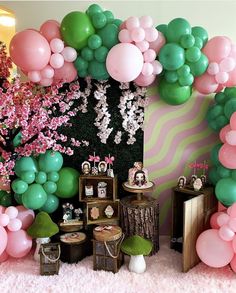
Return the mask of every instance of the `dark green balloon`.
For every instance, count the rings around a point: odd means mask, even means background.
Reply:
[[[218,175],[222,178],[227,178],[231,176],[231,170],[227,168],[226,168],[220,164],[221,165],[217,166],[217,171]]]
[[[106,58],[108,53],[108,49],[106,47],[102,46],[101,47],[95,50],[94,55],[95,59],[99,62],[105,62],[106,60]]]
[[[191,34],[191,27],[188,21],[182,18],[175,18],[177,19],[173,19],[168,25],[166,35],[168,43],[169,42],[174,42],[178,43],[180,40],[181,36],[187,34]]]
[[[5,206],[3,207],[8,207],[12,205],[12,201],[11,194],[8,193],[4,191],[0,191],[2,195],[0,201],[0,205]]]
[[[176,71],[172,71],[166,70],[164,74],[166,81],[170,83],[175,83],[178,79],[178,75]]]
[[[38,210],[43,211],[49,214],[52,213],[57,210],[57,209],[59,205],[59,201],[58,197],[54,196],[56,195],[51,194],[47,194],[47,200],[43,206]]]
[[[122,20],[118,19],[114,19],[112,23],[118,27],[118,29],[123,22]]]
[[[80,56],[79,55],[74,63],[75,66],[78,71],[82,71],[87,69],[88,67],[88,61],[87,61]]]
[[[7,194],[7,192],[3,190],[0,190],[0,201],[2,197]]]
[[[225,206],[230,206],[234,203],[236,202],[236,181],[231,178],[222,178],[224,179],[219,180],[216,185],[215,192],[217,199]]]
[[[104,27],[107,23],[107,19],[104,13],[100,12],[96,13],[95,12],[92,16],[92,21],[93,25],[96,29],[100,29]]]
[[[103,14],[104,14],[106,18],[108,23],[112,23],[114,19],[114,16],[112,12],[108,10],[104,11]]]
[[[165,24],[161,24],[159,25],[155,28],[159,31],[166,37],[167,29],[167,25]]]
[[[179,84],[182,86],[191,86],[193,84],[194,80],[194,78],[192,74],[188,74],[190,75],[184,76],[179,77]]]
[[[185,77],[189,75],[190,73],[190,67],[187,65],[185,64],[177,70],[177,73],[179,77]]]
[[[195,37],[195,41],[194,46],[199,47],[197,48],[202,49],[203,45],[203,43],[202,39],[198,38],[200,37]]]
[[[22,135],[20,131],[14,138],[13,141],[13,145],[14,147],[18,147],[21,143],[22,139]]]
[[[105,63],[102,63],[95,60],[94,60],[89,63],[88,73],[92,76],[92,78],[99,80],[107,79],[109,76],[108,72],[107,72]]]
[[[91,35],[88,39],[88,47],[93,50],[97,49],[98,48],[102,45],[102,40],[100,36],[96,34]]]
[[[211,118],[211,119],[215,119],[217,117],[222,114],[224,114],[224,107],[221,105],[215,104],[217,105],[215,105],[209,109],[210,114],[209,114]]]
[[[47,174],[45,172],[41,171],[37,173],[36,172],[35,182],[39,184],[44,184],[47,180]]]
[[[33,209],[33,210],[41,208],[45,203],[47,199],[47,195],[42,186],[42,185],[34,183],[30,185],[29,186],[27,190],[22,196],[22,201],[24,206],[29,209]]]
[[[79,187],[79,173],[78,171],[74,169],[69,167],[64,167],[66,168],[62,168],[59,172],[59,180],[57,183],[57,188],[56,195],[61,198],[70,198],[74,196],[78,193]]]
[[[23,204],[22,199],[22,195],[20,194],[14,193],[14,198],[19,205],[22,205]]]
[[[168,43],[162,47],[159,53],[159,60],[162,65],[163,65],[164,69],[169,70],[176,70],[185,64],[185,53],[184,49],[177,44],[173,43]]]
[[[192,33],[194,37],[198,37],[202,40],[203,44],[204,47],[207,42],[208,40],[208,35],[207,31],[203,28],[199,26],[194,27],[192,29]]]
[[[215,122],[217,129],[218,130],[220,131],[223,127],[227,125],[229,120],[223,115],[219,115],[221,116],[216,117]]]
[[[226,95],[222,92],[218,93],[215,95],[215,102],[219,104],[225,104],[225,103],[227,99]]]
[[[63,157],[60,152],[51,150],[47,150],[44,154],[40,154],[39,157],[38,161],[39,163],[39,167],[40,171],[43,171],[47,173],[50,172],[55,171],[59,171],[61,168],[63,164]]]
[[[11,186],[14,192],[19,194],[23,194],[28,188],[28,184],[24,181],[19,179],[15,179],[12,183]]]
[[[51,181],[48,181],[44,183],[43,186],[44,189],[47,194],[52,194],[56,192],[57,188],[57,184],[55,182]]]
[[[66,44],[76,49],[77,50],[79,50],[86,46],[88,38],[95,32],[92,24],[88,15],[85,13],[77,11],[75,11],[66,15],[62,20],[60,29],[62,37]]]
[[[193,62],[193,63],[198,61],[200,59],[201,55],[201,50],[197,47],[194,46],[186,50],[185,55],[186,58],[188,62]]]
[[[179,82],[173,83],[167,83],[164,78],[160,81],[159,88],[159,92],[160,96],[167,104],[174,105],[179,105],[185,103],[190,97],[192,92],[192,88],[190,86],[186,86],[182,87],[177,83]]]
[[[29,171],[38,172],[38,164],[36,160],[34,158],[30,157],[21,157],[18,161],[17,159],[15,165],[14,170],[17,176],[20,177],[21,173],[22,172]]]
[[[59,173],[54,171],[52,172],[51,172],[47,174],[47,178],[49,181],[56,182],[59,180]]]
[[[95,14],[98,13],[102,12],[104,10],[97,4],[94,4],[90,5],[86,11],[86,12],[90,17]]]
[[[210,155],[211,162],[216,166],[220,165],[219,159],[218,157],[219,149],[220,149],[222,145],[221,143],[216,145],[212,148]]]
[[[236,111],[236,98],[233,98],[229,100],[225,103],[224,109],[224,113],[227,118],[230,119],[231,115]]]
[[[203,74],[207,69],[208,65],[208,59],[202,52],[200,58],[197,62],[192,63],[194,62],[186,62],[186,63],[191,69],[191,73],[195,76],[199,76]]]
[[[231,178],[236,181],[236,170],[231,170]]]
[[[81,56],[84,60],[89,61],[93,60],[94,58],[94,54],[93,50],[87,47],[86,47],[82,49],[81,52]]]
[[[214,167],[210,169],[209,173],[208,177],[209,175],[209,178],[210,182],[214,185],[218,184],[217,183],[221,178],[217,172],[217,168],[215,167]]]
[[[118,37],[119,29],[115,24],[109,23],[103,28],[99,30],[98,30],[97,34],[101,37],[102,41],[102,45],[110,49],[115,45],[118,43]]]
[[[236,87],[228,87],[226,88],[225,88],[224,92],[228,99],[235,98],[236,98]]]
[[[180,44],[183,48],[187,49],[193,46],[195,42],[195,40],[194,36],[190,34],[185,34],[187,35],[182,35],[180,39]]]
[[[79,77],[83,78],[87,76],[88,76],[88,71],[86,70],[79,70],[78,73]]]
[[[21,174],[20,178],[24,181],[29,184],[33,183],[35,179],[35,172],[31,171],[24,171],[26,172],[21,172]]]

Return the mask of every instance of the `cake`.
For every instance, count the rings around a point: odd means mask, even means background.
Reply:
[[[148,179],[148,173],[147,169],[143,168],[143,166],[142,162],[135,162],[134,165],[134,167],[129,169],[128,176],[128,185],[134,187],[141,188],[145,188],[149,186],[150,186]]]

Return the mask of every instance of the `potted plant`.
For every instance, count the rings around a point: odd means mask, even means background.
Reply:
[[[146,263],[144,257],[144,255],[149,255],[152,249],[153,245],[151,241],[143,238],[143,237],[136,235],[128,237],[126,240],[124,240],[121,246],[121,250],[126,254],[130,255],[129,270],[136,273],[141,273],[145,272],[146,268]]]
[[[50,241],[50,237],[58,233],[59,229],[57,225],[52,221],[50,217],[47,213],[42,211],[38,213],[32,225],[28,228],[27,232],[32,238],[36,238],[36,249],[34,255],[34,259],[39,262],[40,258],[39,252],[41,244],[49,243]]]

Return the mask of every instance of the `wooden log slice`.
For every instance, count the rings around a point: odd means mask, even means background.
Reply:
[[[104,242],[105,241],[114,241],[119,239],[122,235],[122,229],[118,226],[114,225],[111,225],[107,226],[99,226],[95,228],[94,227],[93,233],[94,239]],[[110,229],[107,228],[111,227],[110,228]]]

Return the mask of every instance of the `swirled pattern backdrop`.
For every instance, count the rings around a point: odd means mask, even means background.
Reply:
[[[215,144],[218,143],[218,135],[209,128],[205,119],[206,113],[209,106],[213,101],[212,96],[204,96],[194,92],[192,98],[185,104],[178,106],[170,106],[161,101],[159,97],[155,86],[148,89],[149,103],[145,113],[144,146],[144,165],[149,171],[150,180],[154,181],[156,186],[152,197],[159,198],[160,210],[160,234],[169,234],[171,226],[171,200],[172,188],[177,185],[177,180],[180,175],[184,175],[189,179],[193,171],[189,167],[189,163],[194,162],[202,163],[205,159],[209,164],[210,151]],[[201,176],[201,171],[198,169],[198,175]]]

